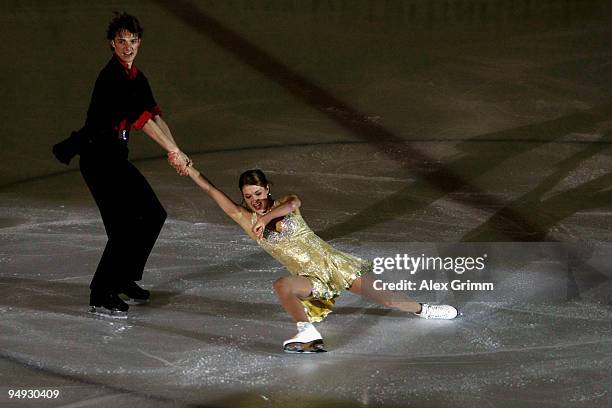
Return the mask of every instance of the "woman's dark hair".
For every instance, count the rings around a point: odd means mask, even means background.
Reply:
[[[138,38],[142,38],[143,29],[138,20],[135,16],[130,15],[124,12],[120,13],[115,11],[113,14],[114,16],[108,26],[107,33],[107,39],[110,41],[114,39],[117,34],[124,30],[137,35]]]
[[[259,169],[254,169],[252,170],[248,170],[242,173],[239,178],[239,187],[242,191],[242,187],[246,185],[254,185],[264,187],[268,187],[269,183],[264,173]]]

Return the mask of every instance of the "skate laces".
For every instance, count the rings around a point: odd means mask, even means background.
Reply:
[[[309,322],[301,322],[301,321],[296,323],[297,329],[300,333],[304,331],[310,329],[308,328],[315,327]]]

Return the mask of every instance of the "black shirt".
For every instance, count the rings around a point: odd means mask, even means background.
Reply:
[[[129,71],[114,54],[111,59],[99,74],[93,91],[86,119],[86,127],[95,131],[128,130],[133,127],[139,130],[152,117],[161,113],[152,93],[149,83],[145,75],[134,66]]]

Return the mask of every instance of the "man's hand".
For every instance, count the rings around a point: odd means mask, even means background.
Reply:
[[[183,176],[187,176],[189,173],[188,169],[194,164],[189,157],[179,150],[180,151],[172,151],[168,152],[168,161],[171,166],[176,170],[179,175]]]

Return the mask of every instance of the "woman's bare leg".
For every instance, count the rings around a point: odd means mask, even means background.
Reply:
[[[351,292],[371,301],[388,307],[411,313],[419,313],[421,310],[421,304],[413,300],[401,292],[379,291],[372,288],[371,284],[365,275],[354,281],[350,289]]]
[[[307,322],[309,321],[303,306],[300,300],[310,296],[312,289],[312,284],[309,279],[299,276],[291,276],[289,277],[283,277],[278,279],[274,282],[273,287],[280,302],[283,307],[296,322]]]

